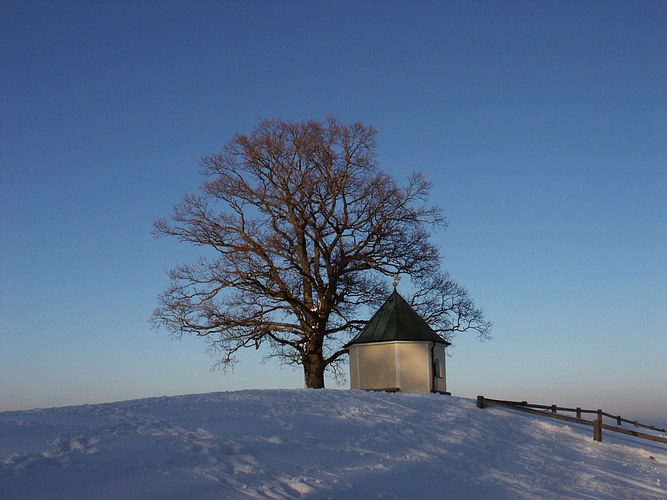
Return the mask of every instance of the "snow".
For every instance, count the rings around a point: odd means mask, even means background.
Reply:
[[[155,398],[114,403],[0,413],[0,496],[4,499],[100,498],[146,499],[361,498],[510,498],[667,499],[667,445],[605,431],[602,443],[592,441],[592,429],[498,408],[478,409],[474,400],[441,395],[305,389],[301,390],[257,390]]]

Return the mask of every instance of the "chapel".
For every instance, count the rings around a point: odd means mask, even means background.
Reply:
[[[393,292],[384,304],[376,312],[358,335],[345,345],[349,355],[350,367],[350,389],[413,392],[428,392],[447,393],[445,367],[445,350],[450,344],[434,331],[426,322],[405,300],[397,291],[395,286]]]

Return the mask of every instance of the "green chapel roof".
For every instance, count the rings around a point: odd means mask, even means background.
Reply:
[[[450,345],[450,343],[441,338],[426,322],[403,298],[395,289],[384,305],[379,308],[360,333],[345,345],[346,348],[354,344],[399,341],[431,341],[439,344]]]

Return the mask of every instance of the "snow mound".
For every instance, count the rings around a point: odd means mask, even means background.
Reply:
[[[3,499],[106,498],[140,499],[367,498],[528,498],[667,499],[667,445],[607,432],[602,443],[592,441],[592,430],[498,408],[478,409],[474,400],[431,394],[392,394],[334,390],[256,390],[146,399],[115,403],[0,413],[0,492]]]

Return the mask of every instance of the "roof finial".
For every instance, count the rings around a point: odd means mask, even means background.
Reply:
[[[395,290],[398,284],[401,279],[401,277],[397,274],[395,274],[394,277],[393,286]]]

